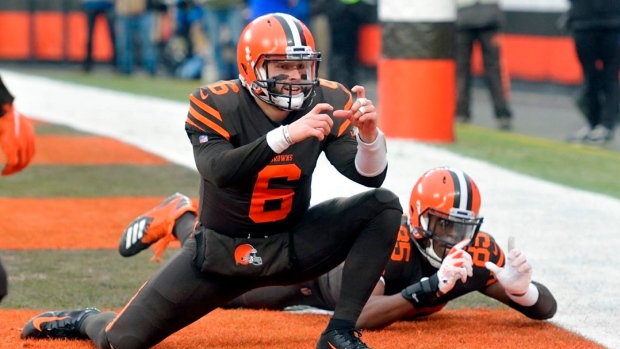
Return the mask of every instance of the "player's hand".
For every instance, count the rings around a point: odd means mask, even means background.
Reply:
[[[493,272],[500,283],[508,293],[514,296],[522,296],[527,292],[532,278],[532,267],[528,262],[525,255],[519,250],[515,248],[515,239],[511,235],[508,240],[508,248],[505,267],[502,268],[491,262],[486,262],[485,267],[492,272]]]
[[[329,135],[330,132],[333,125],[333,121],[330,116],[324,112],[333,110],[332,106],[326,103],[319,103],[303,117],[288,125],[288,130],[291,140],[295,143],[302,141],[310,137],[315,137],[320,140],[323,140],[325,136]]]
[[[378,135],[378,131],[377,127],[378,123],[378,117],[373,102],[365,97],[365,88],[356,84],[351,90],[352,92],[357,93],[357,98],[349,110],[336,110],[333,114],[335,117],[346,118],[350,120],[353,125],[358,128],[360,138],[367,143],[372,143]]]
[[[14,174],[24,169],[29,164],[33,157],[35,152],[35,135],[34,128],[30,120],[17,111],[10,104],[7,110],[4,106],[6,112],[4,116],[0,117],[0,146],[7,159],[7,163],[2,172],[3,176]]]
[[[465,239],[452,247],[447,256],[445,256],[437,273],[439,281],[439,291],[444,294],[450,291],[454,286],[457,280],[461,280],[464,284],[469,276],[473,276],[473,265],[471,255],[462,249],[469,244],[470,239]]]

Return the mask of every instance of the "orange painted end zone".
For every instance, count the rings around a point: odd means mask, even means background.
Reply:
[[[147,165],[156,165],[167,164],[168,161],[160,157],[141,150],[133,146],[110,138],[95,136],[63,136],[43,135],[37,137],[37,146],[33,164],[55,164],[78,165],[99,165],[122,164]]]
[[[455,65],[453,60],[421,60],[381,59],[378,65],[378,93],[380,102],[379,109],[380,129],[389,137],[410,139],[424,141],[445,143],[454,141],[454,133],[455,83]]]
[[[0,221],[0,231],[4,232],[0,241],[0,249],[92,249],[105,248],[116,249],[122,233],[129,223],[136,217],[162,202],[166,197],[116,197],[114,198],[95,198],[89,199],[67,198],[46,198],[42,199],[26,198],[15,199],[11,198],[0,198],[0,212],[12,212]]]
[[[540,349],[563,348],[600,349],[604,347],[558,327],[551,323],[531,320],[511,309],[461,309],[443,311],[427,318],[411,322],[398,322],[381,331],[364,331],[362,340],[373,347],[397,349],[425,348],[432,349],[448,348],[505,349]],[[167,338],[153,349],[202,348],[221,348],[234,349],[257,348],[283,349],[294,348],[313,348],[328,321],[328,315],[298,314],[278,311],[254,310],[227,310],[217,309],[205,317]],[[24,341],[19,338],[20,328],[32,317],[45,310],[0,310],[1,324],[0,328],[1,348],[74,349],[92,349],[93,345],[88,341],[30,340]],[[244,325],[249,318],[252,326]]]

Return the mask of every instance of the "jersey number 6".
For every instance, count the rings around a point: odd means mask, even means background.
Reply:
[[[250,208],[249,217],[256,223],[260,223],[271,222],[284,219],[291,212],[292,208],[293,197],[295,193],[293,189],[289,188],[284,188],[280,189],[274,188],[270,188],[270,180],[277,178],[285,178],[289,181],[295,180],[299,180],[301,176],[301,170],[296,164],[285,164],[283,165],[269,165],[259,172],[254,188]],[[266,209],[268,204],[271,209]]]

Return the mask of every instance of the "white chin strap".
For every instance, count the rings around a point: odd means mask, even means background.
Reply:
[[[430,246],[426,248],[425,249],[427,259],[432,266],[438,269],[441,267],[441,260],[442,260],[435,252],[433,246],[433,240],[429,238],[430,242]]]
[[[430,243],[430,247],[424,248],[421,245],[418,241],[413,239],[414,244],[423,256],[423,257],[427,259],[430,264],[434,267],[438,269],[441,267],[441,259],[435,252],[433,248],[433,240],[429,238]]]
[[[282,108],[289,109],[297,110],[302,108],[305,98],[305,94],[303,93],[289,97],[284,97],[282,96],[274,97],[270,95],[271,101]],[[289,105],[289,99],[290,101],[290,108]]]

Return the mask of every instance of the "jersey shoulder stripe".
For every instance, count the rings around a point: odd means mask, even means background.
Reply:
[[[208,130],[215,132],[224,138],[230,141],[230,133],[224,128],[222,116],[219,111],[214,107],[205,103],[198,98],[197,94],[202,91],[198,88],[194,93],[189,96],[190,102],[189,109],[186,122],[194,127],[203,131],[204,132],[208,132]]]
[[[222,121],[222,118],[218,110],[201,101],[195,96],[192,94],[188,97],[190,97],[190,101],[203,111],[219,120],[220,121]]]

